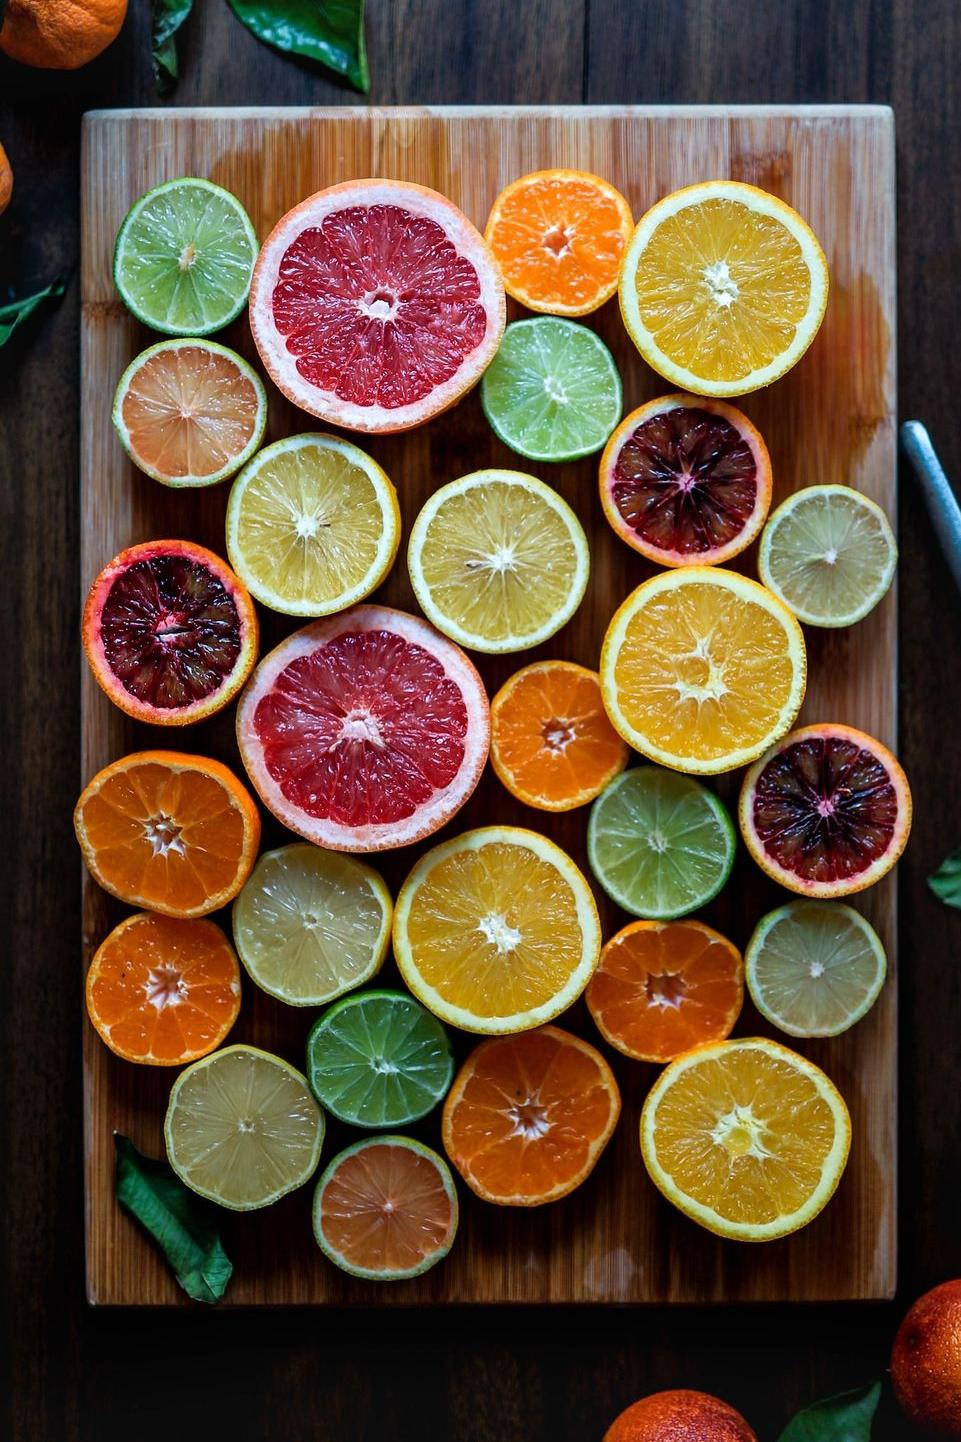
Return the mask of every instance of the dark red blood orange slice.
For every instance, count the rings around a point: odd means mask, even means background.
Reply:
[[[666,566],[725,563],[746,548],[760,532],[770,507],[772,486],[770,458],[762,437],[746,416],[732,406],[721,401],[679,394],[655,399],[631,413],[613,433],[601,458],[600,495],[607,519],[621,538],[647,558]]]
[[[854,728],[832,724],[811,726],[789,733],[748,770],[742,787],[739,812],[742,835],[754,859],[775,881],[802,895],[826,897],[855,893],[875,883],[894,865],[903,850],[911,827],[912,801],[905,773],[891,752],[877,740]]]
[[[113,702],[135,719],[161,725],[182,725],[202,719],[223,708],[245,683],[257,656],[258,621],[248,590],[223,560],[199,545],[179,540],[156,540],[131,547],[117,555],[96,578],[86,601],[82,626],[83,646],[96,680]]]
[[[260,663],[238,707],[238,743],[251,780],[268,808],[289,828],[323,847],[348,851],[372,851],[398,847],[426,837],[450,819],[473,791],[488,755],[490,726],[488,700],[478,673],[463,652],[419,618],[385,607],[362,605],[296,631]]]
[[[298,406],[331,423],[366,432],[397,431],[416,425],[452,405],[477,380],[496,353],[505,325],[505,299],[499,270],[481,234],[450,200],[424,187],[395,181],[359,179],[313,194],[283,217],[266,240],[254,272],[250,298],[250,324],[262,361],[280,390]]]

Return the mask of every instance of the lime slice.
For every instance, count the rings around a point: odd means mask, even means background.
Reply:
[[[588,828],[588,856],[593,873],[613,901],[633,915],[652,920],[668,920],[690,913],[710,901],[726,883],[732,867],[736,842],[732,821],[721,801],[701,784],[686,775],[643,765],[621,773],[592,805]]]
[[[402,1126],[426,1116],[444,1097],[452,1082],[454,1063],[450,1042],[441,1023],[410,996],[395,991],[375,990],[347,997],[328,1009],[314,1024],[307,1041],[307,1072],[312,1089],[323,1106],[345,1123],[367,1128]]]
[[[246,211],[234,195],[203,178],[187,177],[164,183],[145,193],[134,203],[120,227],[114,254],[114,282],[123,301],[143,324],[170,335],[195,337],[210,334],[233,321],[245,304],[258,251],[257,237]]]
[[[391,898],[380,875],[364,862],[301,842],[262,854],[232,908],[234,940],[239,956],[254,982],[268,993],[294,1006],[321,1005],[368,981],[380,968],[388,948],[392,916]]]
[[[787,1034],[798,1037],[826,1037],[841,1034],[866,1014],[878,997],[886,977],[886,955],[881,942],[871,925],[852,907],[836,902],[799,900],[772,911],[759,920],[745,953],[745,976],[750,995],[760,1013]]]
[[[885,595],[893,578],[897,561],[897,549],[892,529],[883,510],[872,500],[844,485],[830,484],[807,487],[788,497],[771,515],[760,538],[758,570],[764,584],[786,604],[802,622],[823,627],[846,627],[865,617]]]
[[[364,598],[384,579],[396,555],[402,527],[395,489],[382,469],[371,457],[351,443],[326,434],[307,434],[283,439],[263,448],[234,481],[229,497],[226,522],[227,548],[233,566],[256,598],[274,610],[291,615],[321,617],[337,612]]]
[[[603,448],[620,418],[622,405],[621,381],[608,348],[592,330],[580,324],[548,316],[518,321],[508,326],[495,356],[481,382],[481,403],[488,420],[498,437],[514,451],[532,460],[560,462],[588,456]]]
[[[268,1205],[306,1182],[317,1168],[324,1132],[324,1119],[304,1076],[280,1058],[249,1045],[235,1045],[221,1049],[184,1069],[173,1084],[166,1115],[164,1133],[169,1163],[184,1183],[199,1194],[232,1210],[247,1211]]]

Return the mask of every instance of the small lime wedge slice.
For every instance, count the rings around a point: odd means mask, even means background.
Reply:
[[[307,1075],[317,1099],[334,1115],[348,1124],[369,1128],[402,1126],[426,1116],[445,1096],[452,1082],[454,1064],[450,1041],[442,1024],[411,997],[396,991],[376,990],[348,996],[328,1009],[314,1024],[307,1041]]]
[[[516,453],[533,460],[563,462],[590,455],[603,448],[620,418],[622,405],[621,381],[608,348],[587,326],[548,316],[517,321],[507,327],[500,346],[481,382],[481,403],[488,420],[498,437]]]
[[[719,799],[704,786],[686,775],[642,765],[618,775],[592,805],[588,828],[588,857],[594,875],[613,901],[631,914],[651,920],[669,920],[694,911],[712,899],[727,882],[733,863],[737,837],[730,816]]]
[[[245,304],[258,251],[257,237],[245,209],[231,193],[203,178],[187,177],[164,183],[145,193],[134,203],[120,227],[114,254],[114,282],[123,301],[142,323],[168,335],[198,337],[217,331],[235,319]]]
[[[750,995],[761,1014],[787,1034],[797,1037],[826,1037],[841,1034],[863,1017],[876,1001],[886,977],[886,953],[872,926],[853,908],[838,902],[799,900],[772,911],[759,920],[745,953],[745,976]]]

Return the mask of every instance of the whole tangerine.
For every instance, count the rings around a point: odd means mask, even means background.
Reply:
[[[739,1412],[721,1399],[701,1391],[681,1389],[658,1392],[638,1400],[619,1415],[606,1432],[603,1442],[757,1442],[756,1434]]]
[[[8,205],[11,197],[13,185],[13,170],[6,152],[2,144],[0,144],[0,216],[4,212]]]
[[[961,1437],[961,1278],[941,1284],[919,1298],[906,1314],[897,1333],[891,1355],[891,1374],[896,1396],[907,1417],[918,1426],[950,1437]]]
[[[0,30],[0,50],[14,60],[36,68],[70,70],[83,66],[102,52],[116,37],[122,26],[127,10],[127,0],[9,0]]]

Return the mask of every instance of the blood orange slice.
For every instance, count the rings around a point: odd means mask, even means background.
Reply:
[[[259,631],[256,614],[248,591],[223,560],[199,545],[181,540],[158,540],[134,546],[118,554],[96,578],[86,601],[82,626],[83,647],[96,680],[113,702],[134,719],[161,725],[183,725],[207,717],[225,706],[246,681],[256,658]]]
[[[770,457],[762,437],[745,415],[725,402],[680,394],[654,399],[630,414],[611,435],[600,464],[600,493],[605,515],[619,536],[647,558],[666,566],[723,563],[745,549],[760,532],[770,507],[772,484]]]
[[[906,776],[896,759],[883,744],[857,729],[835,723],[797,729],[775,745],[747,771],[741,792],[739,818],[744,841],[757,863],[780,884],[804,896],[829,897],[853,893],[871,886],[890,870],[904,849],[911,826],[912,802]]]
[[[505,323],[504,289],[496,263],[480,233],[453,203],[433,190],[399,181],[365,179],[333,186],[306,199],[282,218],[266,240],[255,269],[250,298],[250,327],[265,367],[281,391],[304,410],[331,423],[366,432],[409,429],[452,405],[478,380],[497,350]]]
[[[489,705],[480,677],[464,653],[419,618],[385,607],[362,605],[294,633],[261,662],[238,707],[238,742],[249,775],[265,804],[284,824],[316,844],[340,851],[373,851],[402,846],[426,837],[450,819],[474,790],[489,752]]]

